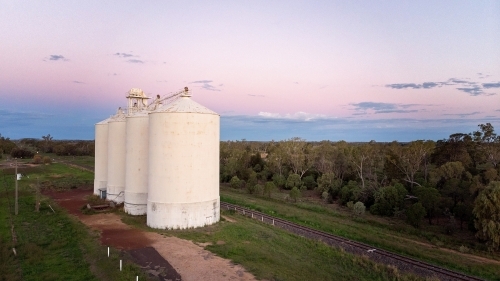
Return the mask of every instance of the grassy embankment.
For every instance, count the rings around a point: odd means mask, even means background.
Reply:
[[[227,202],[244,206],[275,216],[289,220],[306,226],[365,243],[452,269],[491,280],[500,280],[500,256],[481,252],[475,256],[457,251],[464,241],[452,236],[416,229],[402,222],[381,218],[367,214],[361,218],[355,218],[347,211],[337,210],[320,204],[306,203],[286,203],[281,200],[265,198],[247,194],[242,190],[237,190],[221,187],[221,200]],[[281,197],[279,193],[274,197]],[[452,249],[444,248],[445,245]]]
[[[59,189],[70,188],[78,185],[93,178],[92,173],[86,172],[60,164],[51,164],[33,168],[19,169],[19,172],[28,176],[19,181],[19,215],[14,216],[14,176],[13,169],[0,171],[0,280],[12,280],[135,280],[135,276],[139,275],[141,280],[148,280],[138,267],[128,262],[127,256],[118,250],[112,249],[110,258],[107,257],[107,248],[100,245],[97,234],[87,228],[48,199],[43,198],[39,212],[35,212],[35,189],[38,177],[39,182]],[[12,242],[11,225],[11,217],[17,239],[16,243]],[[123,272],[119,271],[119,259],[124,259]],[[17,249],[17,256],[13,255],[12,247]]]
[[[405,280],[426,280],[419,277],[399,272],[396,268],[373,262],[367,258],[350,254],[320,242],[301,237],[283,230],[234,213],[235,212],[222,210],[222,215],[227,217],[218,224],[197,229],[181,230],[153,230],[145,227],[145,216],[136,217],[122,214],[122,220],[126,223],[148,230],[189,240],[199,243],[210,243],[204,248],[222,257],[229,259],[235,263],[243,265],[246,269],[260,279],[271,280]]]

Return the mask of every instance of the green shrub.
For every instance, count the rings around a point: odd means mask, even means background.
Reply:
[[[231,187],[236,189],[241,187],[241,181],[237,176],[233,176],[229,182],[229,183]]]
[[[299,190],[302,186],[302,183],[299,175],[293,173],[289,175],[286,181],[286,188],[291,190],[292,189],[295,187],[297,187]]]
[[[363,202],[359,202],[359,201],[355,203],[353,207],[353,212],[356,216],[360,216],[364,215],[366,208]]]
[[[422,204],[419,202],[412,205],[407,209],[407,214],[406,212],[407,218],[407,222],[411,225],[417,228],[420,226],[420,225],[421,220],[425,217],[426,211]]]
[[[264,191],[264,186],[260,184],[256,184],[253,189],[253,193],[259,195],[263,195]]]
[[[44,164],[48,164],[52,163],[52,161],[50,157],[49,156],[45,156],[44,158],[43,156],[43,162]]]
[[[274,174],[272,178],[272,180],[275,186],[279,188],[284,188],[286,184],[286,180],[284,176],[283,175],[275,174]]]
[[[36,164],[41,164],[43,161],[43,159],[41,155],[37,154],[35,155],[34,155],[33,159],[33,163]]]
[[[297,187],[293,187],[292,190],[291,190],[289,195],[291,199],[295,202],[297,202],[297,199],[301,196],[301,192],[300,191]]]
[[[271,194],[276,188],[275,184],[272,182],[266,182],[266,184],[264,186],[264,195],[268,195],[266,196],[271,197]]]
[[[303,185],[309,190],[310,190],[314,189],[317,185],[317,184],[313,176],[311,175],[303,178],[302,181]]]
[[[32,158],[34,157],[34,153],[31,151],[23,149],[17,148],[13,148],[11,152],[11,157],[16,158]]]
[[[345,204],[350,201],[358,201],[359,198],[362,191],[361,189],[355,181],[349,181],[348,184],[341,189],[341,200],[342,204]]]

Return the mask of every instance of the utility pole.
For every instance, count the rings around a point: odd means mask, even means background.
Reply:
[[[15,215],[18,215],[18,183],[17,166],[17,158],[15,158]]]

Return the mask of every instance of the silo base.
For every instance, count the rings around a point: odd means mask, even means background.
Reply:
[[[106,198],[109,200],[119,204],[123,202],[124,202],[124,186],[116,186],[108,185],[107,188],[107,194]]]
[[[148,200],[147,211],[147,225],[152,228],[161,229],[180,229],[195,228],[213,224],[220,220],[220,198],[203,202],[185,203],[165,203]]]
[[[98,189],[106,189],[107,183],[107,181],[104,181],[94,180],[94,189],[93,194],[99,196],[100,194],[100,190]]]
[[[125,191],[125,195],[124,210],[127,214],[134,215],[145,215],[147,211],[147,193],[137,193],[129,192]]]

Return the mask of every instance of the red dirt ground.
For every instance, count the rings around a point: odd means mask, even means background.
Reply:
[[[74,189],[63,191],[44,191],[43,194],[52,198],[59,205],[78,218],[81,222],[90,227],[101,232],[101,241],[103,245],[128,251],[144,269],[143,263],[148,265],[145,270],[160,280],[180,280],[181,275],[183,281],[198,280],[216,281],[223,280],[231,280],[252,281],[256,279],[240,265],[236,265],[209,252],[202,247],[190,241],[133,228],[123,223],[118,215],[114,213],[105,213],[90,215],[82,214],[81,209],[87,202],[84,198],[93,193],[93,189]],[[150,255],[152,250],[160,255]]]
[[[142,231],[124,226],[120,224],[115,224],[107,220],[103,220],[101,216],[91,216],[82,214],[81,208],[87,204],[85,197],[91,195],[93,190],[73,189],[66,191],[45,191],[43,194],[50,197],[62,207],[66,209],[69,213],[78,217],[81,221],[95,229],[101,231],[101,243],[106,246],[110,246],[118,249],[127,250],[142,248],[150,246],[152,241],[146,237]]]

